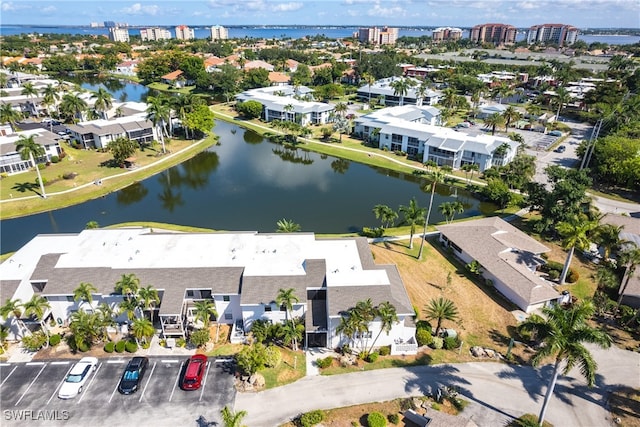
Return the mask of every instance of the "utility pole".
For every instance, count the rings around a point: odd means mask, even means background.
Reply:
[[[579,169],[581,170],[588,166],[595,146],[595,144],[602,126],[604,119],[600,119],[595,124],[590,137]]]

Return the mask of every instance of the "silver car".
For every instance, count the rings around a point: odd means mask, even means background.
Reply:
[[[98,359],[94,357],[85,357],[76,363],[68,374],[59,390],[58,395],[59,399],[70,399],[81,393],[84,385],[87,381],[91,373],[97,369]]]

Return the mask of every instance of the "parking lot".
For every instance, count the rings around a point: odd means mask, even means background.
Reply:
[[[2,405],[1,425],[6,426],[43,423],[42,425],[84,426],[121,425],[186,426],[213,425],[220,422],[220,410],[226,405],[233,406],[235,399],[232,368],[228,363],[210,358],[203,378],[203,386],[197,391],[182,391],[177,384],[187,358],[159,358],[150,358],[148,368],[137,392],[127,396],[120,394],[117,389],[120,378],[129,358],[101,359],[95,371],[88,380],[81,393],[72,399],[62,400],[57,397],[59,387],[75,362],[68,360],[9,364],[0,364],[0,401]]]

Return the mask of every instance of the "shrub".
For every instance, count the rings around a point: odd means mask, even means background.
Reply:
[[[138,349],[138,345],[136,342],[132,341],[127,341],[125,344],[125,350],[129,353],[135,353]]]
[[[320,359],[317,359],[316,362],[317,366],[321,369],[323,369],[327,368],[331,366],[333,361],[333,357],[329,356],[328,357]]]
[[[320,410],[316,410],[306,413],[301,416],[300,421],[302,427],[311,427],[322,422],[325,416],[324,411]]]
[[[126,343],[123,339],[122,341],[117,342],[115,346],[115,349],[117,353],[121,353],[124,352]]]
[[[381,227],[376,227],[372,228],[368,227],[363,227],[362,230],[362,235],[365,237],[371,238],[382,237],[384,234],[385,229]]]
[[[443,345],[444,349],[450,350],[458,348],[460,346],[460,342],[457,337],[446,337],[444,340]]]
[[[52,156],[51,159],[51,163],[59,163],[60,161],[60,157],[56,156]]]
[[[178,338],[180,339],[176,340],[176,345],[179,347],[184,348],[186,345],[186,340],[183,338]]]
[[[561,273],[555,270],[552,270],[548,272],[549,279],[553,280],[557,280],[559,278],[560,274]]]
[[[384,346],[379,348],[378,352],[380,356],[387,356],[389,355],[391,351],[391,347],[389,346]]]
[[[63,179],[67,180],[74,179],[78,174],[74,172],[67,172],[62,175]]]
[[[367,425],[370,427],[386,427],[387,423],[385,418],[383,414],[379,412],[371,412],[367,417]]]
[[[431,404],[431,408],[435,410],[440,411],[441,409],[441,404],[437,403],[438,402],[434,402]]]
[[[141,346],[143,349],[147,349],[150,348],[151,343],[146,341],[142,343]]]
[[[106,343],[104,347],[104,351],[108,353],[113,353],[114,349],[115,351],[116,344],[112,341],[110,341]]]
[[[389,422],[396,425],[400,422],[400,418],[398,414],[391,414],[387,417],[389,421]]]
[[[49,339],[49,344],[50,346],[54,346],[58,345],[61,341],[61,336],[58,334],[53,334]]]
[[[77,351],[83,352],[87,352],[90,348],[89,344],[85,343],[86,342],[81,342],[77,347]]]
[[[189,342],[193,345],[197,347],[202,347],[209,342],[210,336],[208,329],[200,329],[193,332],[189,338]]]
[[[373,353],[368,354],[366,360],[367,362],[372,363],[376,362],[376,361],[379,356],[380,355],[376,352],[371,352]]]
[[[430,331],[426,329],[417,329],[416,334],[416,339],[419,346],[423,346],[432,344],[433,340],[433,339],[432,335]]]
[[[556,271],[561,272],[563,269],[564,265],[561,263],[553,261],[549,261],[541,266],[540,269],[544,272]]]
[[[442,349],[444,344],[444,340],[442,338],[438,337],[433,337],[431,345],[433,349]]]
[[[365,350],[364,350],[358,353],[358,359],[363,360],[367,360],[369,353]]]
[[[265,351],[265,366],[270,367],[277,367],[282,360],[282,354],[279,349],[275,346],[268,346]]]
[[[27,335],[22,338],[22,344],[24,348],[30,351],[36,351],[43,347],[47,341],[46,335],[43,332],[39,331],[29,335]]]
[[[578,272],[572,268],[570,268],[566,278],[566,281],[569,283],[576,283],[580,277]]]

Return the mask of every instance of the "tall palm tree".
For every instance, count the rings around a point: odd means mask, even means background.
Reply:
[[[538,366],[542,361],[551,357],[555,358],[553,373],[544,400],[538,420],[538,424],[542,426],[548,403],[553,393],[559,373],[567,374],[576,364],[590,387],[594,385],[597,364],[588,350],[582,343],[590,343],[595,344],[602,348],[610,348],[612,340],[610,336],[603,331],[593,328],[588,322],[595,312],[592,301],[584,301],[567,308],[557,305],[542,308],[543,316],[531,316],[520,325],[521,330],[529,332],[536,332],[544,345],[537,346],[538,350],[532,359],[532,366]],[[561,371],[561,366],[564,362],[564,367]]]
[[[559,120],[561,110],[565,104],[571,100],[571,96],[567,89],[563,87],[558,87],[555,91],[556,96],[554,101],[557,103],[558,107],[556,115],[556,120]]]
[[[0,123],[8,123],[11,127],[14,132],[16,131],[16,124],[21,118],[21,114],[13,108],[11,104],[7,103],[2,103],[0,106]]]
[[[21,134],[16,142],[16,150],[20,155],[23,160],[29,160],[36,170],[41,191],[42,197],[46,199],[46,193],[44,187],[44,185],[36,159],[40,158],[45,155],[45,149],[40,145],[35,142],[35,135],[26,136]]]
[[[426,211],[425,208],[420,208],[415,198],[412,198],[408,206],[402,205],[399,207],[399,211],[403,216],[403,223],[410,226],[410,232],[409,249],[413,249],[413,236],[415,232],[416,225],[422,224],[424,220],[424,216]]]
[[[276,232],[287,233],[297,232],[301,230],[301,226],[292,220],[284,219],[285,218],[282,219],[277,221],[276,226],[277,224],[277,227]]]
[[[348,107],[344,102],[340,102],[335,105],[334,110],[336,113],[343,117],[345,116],[348,109]]]
[[[106,118],[105,113],[113,106],[112,99],[113,99],[110,93],[104,88],[100,87],[96,93],[91,97],[95,99],[94,108],[95,110],[101,113],[103,118]]]
[[[291,114],[295,109],[296,108],[292,105],[294,104],[286,104],[283,109],[286,114],[286,120],[289,121],[293,121],[290,116],[293,114]]]
[[[609,259],[612,252],[617,252],[623,243],[627,242],[620,238],[620,234],[623,230],[623,226],[616,226],[612,224],[601,224],[595,229],[594,238],[594,242],[603,248],[605,260]]]
[[[218,317],[214,302],[211,300],[207,299],[194,302],[195,312],[195,320],[201,320],[206,330],[209,326],[211,316]]]
[[[143,309],[150,312],[149,320],[153,321],[153,314],[152,310],[156,305],[160,303],[160,298],[157,290],[150,285],[146,287],[141,287],[138,291],[138,299]]]
[[[44,88],[42,89],[41,94],[43,97],[42,104],[44,104],[49,112],[50,114],[50,111],[48,107],[52,105],[56,106],[56,112],[57,108],[56,102],[60,100],[60,96],[58,92],[58,88],[50,84],[49,84]]]
[[[412,86],[411,82],[405,78],[400,78],[390,83],[390,87],[394,90],[394,96],[399,96],[399,105],[402,106],[403,104],[404,98],[408,93],[409,90]]]
[[[444,182],[445,177],[445,173],[439,169],[435,169],[431,174],[430,178],[432,181],[431,186],[431,190],[430,201],[426,216],[424,220],[424,225],[420,248],[418,256],[418,259],[421,259],[424,243],[426,236],[427,228],[432,208],[435,190],[438,183]]]
[[[558,224],[556,228],[557,230],[563,238],[562,245],[565,250],[569,250],[561,276],[559,281],[560,285],[563,285],[570,267],[575,248],[582,250],[587,250],[591,242],[589,237],[591,232],[597,227],[597,223],[593,221],[588,221],[584,219],[577,219],[572,222],[562,222]]]
[[[235,412],[230,407],[226,406],[220,411],[224,427],[247,427],[242,424],[242,419],[247,415],[247,411],[241,411]]]
[[[455,107],[457,94],[455,89],[451,87],[448,87],[442,91],[442,97],[441,104],[445,107],[449,109],[453,109]]]
[[[621,284],[619,291],[619,295],[616,306],[616,313],[621,303],[630,280],[633,276],[635,272],[637,266],[640,265],[640,248],[634,244],[634,245],[627,249],[621,254],[620,259],[621,265],[624,265],[626,268],[625,274],[623,277],[624,280]]]
[[[508,130],[509,125],[513,122],[515,122],[520,119],[521,115],[514,107],[510,105],[505,110],[502,115],[505,121],[505,131],[509,131]]]
[[[280,307],[284,306],[286,311],[286,319],[291,320],[292,326],[295,332],[295,320],[293,317],[293,305],[299,302],[299,298],[295,294],[295,289],[291,288],[283,289],[285,288],[280,288],[276,297],[275,301]],[[294,334],[293,339],[293,350],[296,351],[298,350],[296,337]]]
[[[82,118],[82,114],[87,108],[87,103],[81,98],[77,94],[67,93],[63,95],[60,105],[59,111],[68,118],[71,118],[71,121],[75,121]]]
[[[442,297],[430,300],[425,310],[427,320],[437,320],[437,324],[434,333],[439,334],[443,320],[455,321],[459,316],[458,311],[453,301]]]
[[[115,285],[115,291],[128,298],[134,297],[137,293],[140,286],[140,280],[133,272],[128,274],[123,274],[120,279]]]
[[[147,342],[149,338],[154,337],[155,329],[151,321],[145,318],[137,318],[132,321],[130,331],[136,340],[138,344],[142,341]]]
[[[118,315],[126,314],[129,321],[131,321],[138,318],[138,314],[139,304],[135,299],[126,298],[118,303]]]
[[[89,305],[91,310],[93,311],[93,304],[92,306],[93,298],[93,293],[97,291],[96,287],[90,283],[82,282],[74,289],[73,294],[74,301],[87,302]]]
[[[491,128],[492,132],[492,135],[495,135],[495,131],[497,127],[504,126],[505,122],[505,120],[503,116],[499,113],[494,113],[489,116],[485,118],[484,123],[485,123],[484,127],[487,128]]]
[[[21,95],[27,96],[28,99],[30,99],[37,96],[38,95],[38,91],[34,86],[32,83],[28,82],[23,85],[23,88],[21,92]]]
[[[384,228],[388,228],[390,224],[392,224],[399,215],[394,211],[390,207],[386,205],[379,204],[374,206],[373,211],[376,218],[381,220],[381,226]]]
[[[464,213],[464,205],[458,201],[453,202],[445,202],[440,204],[438,208],[440,212],[445,218],[445,219],[448,224],[452,222],[456,213]]]
[[[82,310],[71,313],[69,327],[73,335],[76,348],[89,347],[101,336],[101,331],[102,327],[101,323],[101,319],[99,315],[94,313],[88,313]]]
[[[376,308],[373,306],[371,298],[357,302],[355,307],[350,310],[355,323],[356,331],[359,334],[361,342],[361,347],[364,351],[366,348],[366,343],[368,342],[371,322],[375,319],[376,313]]]
[[[6,299],[5,304],[0,307],[0,317],[8,321],[12,316],[16,321],[16,323],[21,332],[25,329],[21,319],[23,312],[23,307],[22,303],[20,299],[16,299],[12,300],[10,299]]]
[[[198,97],[190,93],[188,94],[180,94],[172,99],[172,103],[178,118],[179,118],[183,124],[187,114],[191,113],[195,107],[204,103],[201,97]],[[183,126],[185,132],[185,136],[188,140],[188,127]]]
[[[383,331],[388,335],[391,330],[393,326],[398,320],[396,309],[394,305],[387,301],[379,304],[375,309],[376,317],[380,319],[381,324],[380,329],[367,353],[371,353],[379,337]]]
[[[336,327],[336,333],[343,336],[348,338],[349,343],[353,343],[354,338],[356,331],[356,320],[350,311],[341,315],[340,323]]]
[[[368,90],[368,103],[371,104],[371,87],[372,85],[375,81],[375,77],[372,75],[368,73],[363,73],[362,75],[362,79],[367,82]]]
[[[152,122],[157,129],[157,132],[160,137],[163,153],[166,153],[164,137],[163,131],[168,134],[166,131],[166,123],[170,117],[170,109],[169,107],[162,97],[158,97],[148,96],[147,101],[146,118]]]
[[[30,300],[24,303],[22,307],[23,307],[25,316],[33,316],[40,324],[41,328],[44,332],[47,337],[46,345],[48,345],[48,340],[49,334],[48,329],[44,322],[45,316],[51,308],[50,304],[46,298],[40,295],[36,295],[34,294]]]

